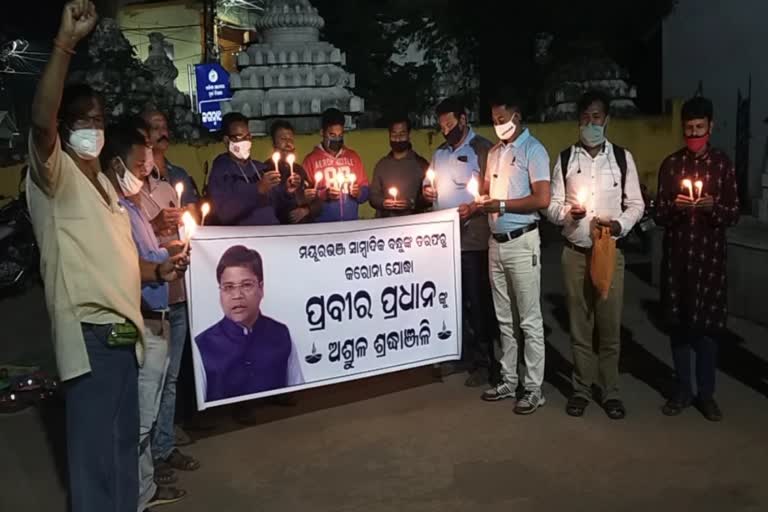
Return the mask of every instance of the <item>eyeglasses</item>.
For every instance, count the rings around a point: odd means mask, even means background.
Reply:
[[[248,295],[254,294],[258,286],[258,281],[248,281],[244,281],[240,283],[225,283],[219,286],[220,291],[226,295],[234,295],[239,289],[243,294]]]

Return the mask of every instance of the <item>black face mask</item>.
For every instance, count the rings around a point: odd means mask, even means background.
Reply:
[[[411,141],[396,141],[390,140],[390,146],[393,152],[399,153],[409,151],[412,147]]]
[[[461,140],[463,136],[463,129],[458,122],[447,134],[444,134],[444,138],[449,145],[454,146],[458,144]]]
[[[341,150],[344,143],[344,136],[338,137],[329,137],[325,139],[324,144],[327,150],[331,152],[336,153]]]

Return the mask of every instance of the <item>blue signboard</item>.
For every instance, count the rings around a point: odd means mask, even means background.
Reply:
[[[202,118],[202,124],[211,131],[217,131],[221,129],[222,115],[221,102],[231,100],[231,93],[229,85],[229,73],[218,63],[195,65],[195,74],[197,93],[197,106]]]

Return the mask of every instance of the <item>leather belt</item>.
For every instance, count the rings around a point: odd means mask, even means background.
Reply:
[[[566,241],[565,246],[576,252],[578,252],[582,254],[589,254],[591,250],[591,248],[587,248],[576,245],[568,241]]]
[[[152,311],[142,310],[141,314],[144,319],[153,320],[160,320],[162,321],[168,318],[168,311]]]
[[[534,230],[538,229],[538,221],[521,228],[505,233],[493,233],[492,236],[496,241],[500,243],[504,243],[518,238],[524,234]]]

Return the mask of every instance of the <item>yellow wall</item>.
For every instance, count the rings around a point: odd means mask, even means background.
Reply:
[[[611,121],[608,133],[610,139],[620,145],[627,147],[634,155],[642,183],[646,184],[653,192],[656,188],[656,175],[661,161],[669,154],[681,147],[683,143],[679,122],[679,111],[676,107],[672,115],[631,120],[619,120]],[[180,145],[170,147],[168,158],[188,171],[202,188],[204,164],[211,161],[225,149],[221,143],[202,146]],[[370,177],[376,161],[389,151],[386,129],[351,131],[345,135],[345,142],[360,154]],[[574,121],[529,125],[531,131],[549,150],[553,165],[560,151],[576,141],[577,129]],[[412,132],[412,139],[415,150],[428,159],[443,139],[440,134],[426,129]],[[0,169],[0,195],[15,194],[19,167]],[[265,161],[272,154],[271,142],[266,136],[253,140],[252,156]],[[302,159],[319,141],[319,135],[301,135],[297,137],[297,153]],[[495,140],[492,127],[483,126],[476,129],[479,133],[491,140]],[[372,210],[366,205],[361,213],[364,217],[372,216]]]
[[[166,35],[167,41],[174,45],[174,62],[179,72],[176,82],[177,88],[185,94],[189,94],[189,83],[188,64],[199,64],[202,58],[201,27],[201,16],[199,2],[184,0],[171,0],[157,5],[149,4],[127,6],[121,9],[118,15],[118,22],[126,37],[136,49],[138,58],[143,61],[148,57],[149,41],[148,34],[154,31],[159,31]],[[179,28],[163,28],[158,30],[154,27],[181,27]]]

